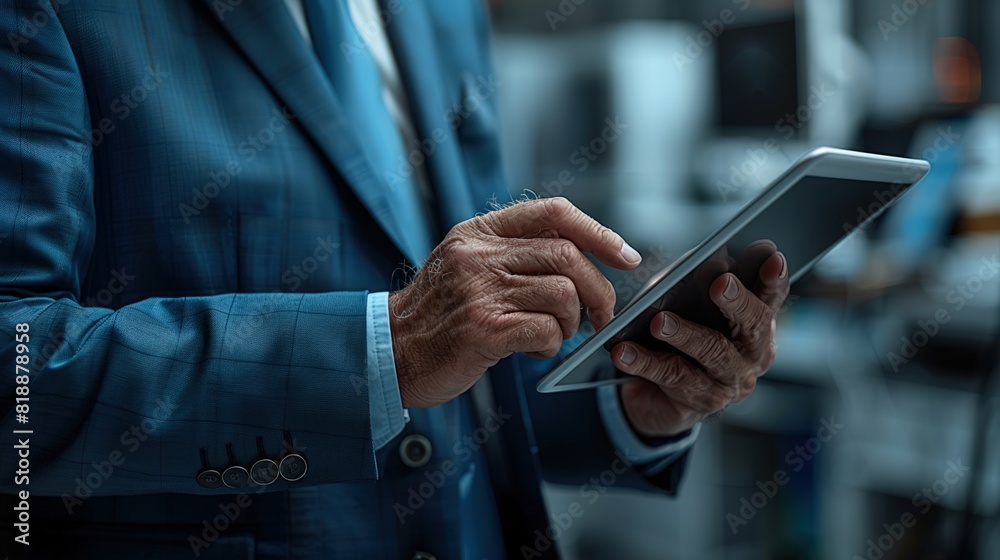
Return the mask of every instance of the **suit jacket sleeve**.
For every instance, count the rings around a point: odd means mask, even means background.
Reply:
[[[617,450],[611,442],[600,414],[593,390],[545,394],[538,393],[534,388],[536,382],[558,362],[559,358],[551,360],[536,360],[519,355],[521,371],[525,378],[524,383],[533,432],[544,477],[551,482],[573,485],[592,484],[592,479],[614,479],[614,487],[649,491],[673,495],[677,493],[690,451],[686,452],[661,471],[649,476],[643,474],[641,467],[647,466],[631,459],[624,450]]]
[[[309,472],[295,484],[279,481],[266,489],[376,478],[366,379],[366,293],[301,294],[279,293],[225,295],[173,299],[151,298],[116,309],[81,306],[80,288],[93,247],[96,226],[90,118],[80,73],[56,14],[44,3],[17,1],[0,7],[0,28],[20,33],[0,49],[0,300],[0,359],[6,373],[0,377],[0,446],[9,451],[17,442],[11,430],[30,429],[32,434],[18,434],[30,447],[29,486],[14,485],[18,457],[12,451],[0,455],[0,493],[29,490],[32,494],[74,496],[162,493],[231,493],[232,489],[204,490],[195,483],[204,452],[210,467],[221,470],[231,465],[226,446],[231,446],[237,464],[248,467],[260,457],[256,438],[262,439],[265,455],[277,460],[291,446],[306,458]],[[18,324],[28,325],[28,383],[14,375]],[[27,387],[29,401],[15,402],[17,387]],[[23,26],[42,10],[47,23]],[[27,424],[17,418],[26,409]]]

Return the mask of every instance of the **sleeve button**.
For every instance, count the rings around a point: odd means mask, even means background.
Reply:
[[[250,477],[253,482],[259,485],[269,485],[276,481],[279,475],[278,469],[278,465],[274,460],[264,458],[257,461],[251,468],[250,473]]]
[[[233,466],[228,468],[223,472],[222,479],[226,487],[233,488],[239,488],[247,486],[249,483],[249,474],[245,468],[238,466]]]
[[[206,469],[198,473],[196,478],[198,485],[207,489],[213,489],[221,487],[223,483],[221,474],[217,470],[211,469]]]
[[[279,467],[279,472],[282,477],[289,481],[295,481],[301,479],[305,474],[307,470],[307,464],[304,458],[298,454],[292,453],[284,457],[281,461]]]

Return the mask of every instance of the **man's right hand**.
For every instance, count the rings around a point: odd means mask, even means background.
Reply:
[[[581,305],[588,307],[590,320],[598,329],[612,318],[616,295],[611,284],[582,253],[589,252],[604,263],[620,269],[636,268],[642,257],[618,235],[597,222],[560,197],[523,202],[457,224],[430,255],[410,286],[389,295],[390,329],[403,407],[428,407],[446,402],[470,388],[488,368],[517,351],[540,357],[556,356],[563,340],[573,335],[580,325]]]

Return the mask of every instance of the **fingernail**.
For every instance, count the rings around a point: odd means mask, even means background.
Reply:
[[[667,336],[672,336],[678,331],[679,325],[676,319],[672,315],[668,314],[664,314],[664,318],[663,323],[661,330],[662,335]]]
[[[630,345],[626,345],[623,350],[620,359],[621,363],[626,365],[630,365],[636,360],[637,354],[634,348]]]
[[[782,266],[781,270],[779,274],[779,279],[785,279],[788,273],[787,261],[785,257],[782,253],[778,253],[779,257],[780,257]]]
[[[728,282],[724,291],[723,295],[725,299],[731,301],[735,299],[738,293],[738,288],[736,280],[733,275],[729,275]]]
[[[641,255],[626,242],[623,239],[621,250],[620,249],[621,254],[626,261],[631,264],[635,264],[640,263],[642,259]]]

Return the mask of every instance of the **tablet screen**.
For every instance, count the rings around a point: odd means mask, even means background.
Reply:
[[[746,250],[757,241],[771,241],[785,255],[792,281],[800,277],[815,260],[881,210],[889,202],[912,185],[906,184],[805,176],[749,222],[709,259],[675,285],[652,307],[644,311],[638,320],[618,333],[603,346],[608,351],[623,340],[630,339],[653,349],[670,350],[669,345],[649,335],[649,322],[658,310],[670,310],[685,318],[728,333],[728,324],[708,295],[709,284],[726,271],[734,272],[746,286],[753,288],[760,263],[744,257],[755,252]],[[598,352],[558,382],[557,386],[592,382],[598,374],[608,373],[610,361],[607,352]],[[667,270],[652,279],[633,301],[640,299]]]

